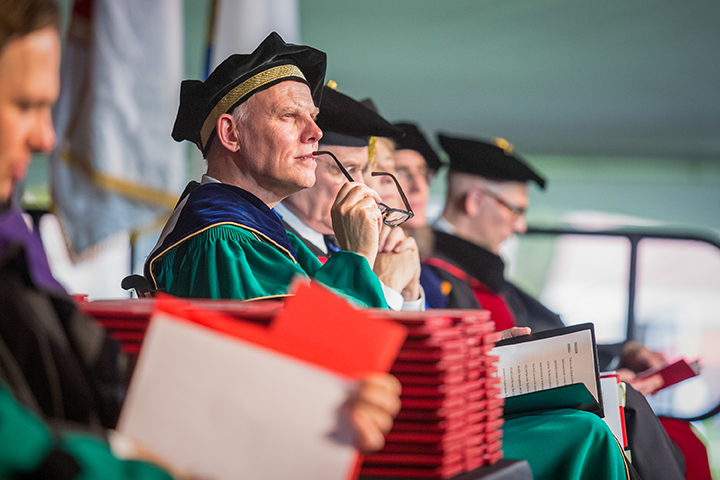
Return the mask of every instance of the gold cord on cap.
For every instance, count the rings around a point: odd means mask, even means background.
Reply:
[[[296,77],[306,80],[301,70],[295,65],[280,65],[263,71],[253,76],[236,86],[219,101],[212,110],[203,123],[201,131],[201,150],[204,150],[216,126],[216,122],[221,115],[229,111],[231,107],[256,90],[269,83],[282,78]]]

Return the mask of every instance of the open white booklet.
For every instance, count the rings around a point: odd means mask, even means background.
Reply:
[[[527,411],[557,408],[577,408],[594,412],[602,417],[603,413],[596,345],[593,325],[587,323],[504,340],[497,343],[491,354],[498,356],[498,375],[500,379],[501,396],[505,398],[505,414]]]

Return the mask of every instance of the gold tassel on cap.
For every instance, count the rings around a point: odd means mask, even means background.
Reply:
[[[506,140],[502,138],[496,138],[494,141],[495,145],[504,150],[505,154],[507,155],[511,155],[513,151],[513,145],[511,144]]]
[[[377,137],[372,135],[369,139],[368,148],[368,158],[369,164],[371,168],[371,172],[375,170],[377,163]]]
[[[337,90],[337,82],[336,82],[333,80],[328,80],[326,84],[327,87],[334,90]]]

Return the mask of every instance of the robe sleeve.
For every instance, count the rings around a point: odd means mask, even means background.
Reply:
[[[284,295],[295,276],[312,277],[341,294],[351,298],[363,305],[382,308],[386,307],[379,281],[363,257],[350,252],[344,252],[337,259],[323,266],[295,235],[289,234],[290,242],[297,253],[297,262],[273,245],[261,241],[251,231],[234,226],[227,225],[214,227],[198,234],[177,247],[162,258],[158,282],[168,293],[181,297],[251,300]]]
[[[377,276],[372,270],[365,258],[353,252],[341,251],[332,255],[324,265],[316,257],[294,233],[288,232],[288,236],[297,253],[298,261],[308,275],[317,281],[339,293],[354,300],[364,306],[380,308],[387,308],[387,306],[381,284]]]

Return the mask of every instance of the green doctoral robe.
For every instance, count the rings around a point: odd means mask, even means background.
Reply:
[[[631,478],[627,461],[620,446],[603,420],[594,413],[569,409],[560,409],[526,414],[506,419],[503,428],[503,446],[504,457],[528,460],[535,480],[618,480]]]
[[[179,297],[254,300],[284,296],[294,278],[313,279],[364,306],[387,308],[380,282],[365,258],[352,252],[339,252],[323,265],[296,236],[286,231],[279,217],[255,196],[239,188],[225,184],[210,183],[197,186],[179,203],[165,228],[157,245],[146,261],[145,274],[153,287]]]
[[[123,461],[114,456],[107,444],[101,438],[87,433],[71,432],[54,432],[42,420],[18,403],[9,392],[5,384],[0,381],[0,478],[13,478],[18,475],[31,472],[35,474],[34,478],[62,478],[67,475],[68,462],[79,467],[78,480],[92,480],[96,479],[111,480],[133,479],[142,480],[171,480],[171,475],[156,466],[140,461]],[[58,456],[71,458],[58,460]]]

